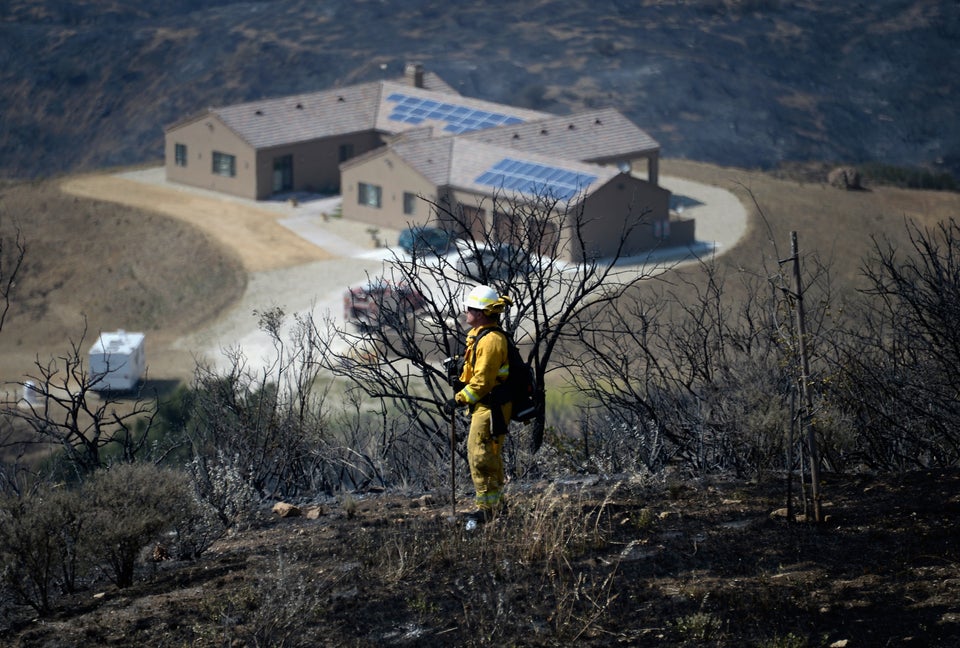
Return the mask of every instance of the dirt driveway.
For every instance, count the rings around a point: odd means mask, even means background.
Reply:
[[[218,367],[225,364],[223,349],[241,349],[254,369],[273,352],[270,340],[258,327],[258,319],[254,312],[280,306],[288,315],[313,311],[315,319],[340,313],[344,288],[379,272],[391,251],[376,247],[366,225],[330,216],[338,210],[339,199],[302,198],[295,204],[289,201],[250,201],[165,182],[163,168],[152,168],[113,175],[90,175],[68,179],[61,185],[65,193],[152,210],[193,224],[206,235],[235,251],[250,274],[243,298],[219,318],[202,329],[175,340],[148,339],[148,364],[151,377],[189,379],[198,358]],[[380,230],[378,237],[395,242],[397,233]]]
[[[118,175],[95,175],[72,178],[61,184],[64,191],[75,196],[121,203],[138,208],[156,211],[192,224],[208,235],[234,250],[251,273],[298,265],[331,258],[335,255],[306,241],[278,223],[283,212],[259,206],[254,203],[206,194],[211,193],[176,187],[162,181],[155,169]]]
[[[156,211],[190,223],[237,253],[250,274],[245,294],[228,312],[201,330],[148,350],[151,376],[189,378],[198,358],[220,368],[226,364],[225,349],[241,350],[253,369],[264,366],[273,353],[272,342],[258,327],[258,319],[254,312],[279,307],[289,316],[311,312],[315,320],[340,316],[344,289],[382,271],[385,259],[392,258],[392,250],[375,246],[367,225],[330,216],[338,211],[338,200],[299,195],[296,205],[289,201],[250,201],[208,191],[166,183],[162,166],[112,175],[91,175],[69,179],[62,184],[65,192],[80,196],[119,203]],[[693,205],[684,214],[697,220],[697,238],[703,247],[722,252],[730,249],[746,230],[747,213],[735,195],[723,189],[673,177],[661,177],[661,184]],[[378,236],[389,245],[396,242],[398,231],[379,231]]]

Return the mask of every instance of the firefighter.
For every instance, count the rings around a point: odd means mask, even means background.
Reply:
[[[499,328],[500,316],[512,302],[509,297],[499,296],[493,288],[480,285],[471,290],[464,302],[466,322],[471,328],[467,335],[463,367],[458,379],[463,386],[446,407],[451,411],[458,407],[467,406],[472,417],[467,441],[468,462],[476,493],[475,500],[477,510],[467,516],[479,523],[490,521],[502,507],[505,478],[502,454],[503,443],[511,413],[511,403],[495,404],[488,397],[495,386],[503,382],[509,373],[507,341],[504,335],[485,334],[476,345],[476,339],[482,330],[493,327]]]

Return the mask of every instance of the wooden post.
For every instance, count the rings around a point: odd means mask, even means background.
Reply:
[[[793,462],[793,446],[795,442],[795,432],[797,419],[796,392],[796,388],[791,388],[790,393],[790,422],[786,449],[787,455],[786,460],[787,464],[786,477],[786,498],[787,520],[794,521],[792,496]]]
[[[808,450],[810,461],[811,494],[814,520],[818,523],[822,521],[820,503],[819,481],[819,466],[818,449],[813,426],[811,421],[813,409],[812,395],[809,386],[809,363],[806,346],[806,332],[804,307],[797,234],[794,230],[791,234],[791,248],[795,288],[798,347],[800,358],[801,380],[801,387],[804,400],[804,415],[802,419],[806,425]]]

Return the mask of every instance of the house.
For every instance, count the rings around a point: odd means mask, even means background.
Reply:
[[[485,232],[492,232],[494,239],[506,240],[510,232],[527,225],[516,221],[530,211],[522,206],[546,197],[557,217],[554,225],[539,226],[541,250],[574,262],[614,255],[622,241],[625,255],[672,244],[683,228],[671,233],[669,218],[670,192],[625,170],[509,149],[464,137],[419,137],[395,142],[342,165],[343,216],[382,227],[401,228],[409,224],[432,222],[439,216],[439,224],[458,236],[483,237]],[[631,212],[636,215],[644,211],[643,224],[634,228],[623,242],[623,227]],[[564,216],[575,215],[581,223],[576,233],[571,229],[572,221]]]
[[[167,179],[257,200],[292,191],[342,193],[344,218],[393,229],[442,220],[434,206],[445,205],[444,210],[471,224],[455,235],[497,232],[542,192],[557,199],[557,210],[581,213],[589,227],[576,237],[561,224],[547,233],[541,245],[575,261],[607,255],[617,248],[627,216],[643,211],[645,224],[631,233],[623,251],[628,253],[693,242],[693,221],[670,221],[669,192],[658,186],[659,143],[611,107],[562,116],[460,96],[437,76],[411,64],[402,79],[378,81],[338,89],[210,109],[165,129]],[[439,222],[441,226],[457,229],[456,224]]]
[[[435,74],[423,71],[420,66],[408,66],[405,76],[399,80],[371,82],[337,89],[212,108],[174,123],[165,129],[165,177],[170,181],[255,200],[263,200],[277,194],[299,191],[339,193],[339,165],[355,156],[385,145],[389,137],[419,127],[415,117],[397,113],[398,99],[412,93],[459,101],[459,95]],[[520,119],[545,116],[534,111],[516,110],[511,113]],[[489,102],[469,101],[493,109],[503,107]]]

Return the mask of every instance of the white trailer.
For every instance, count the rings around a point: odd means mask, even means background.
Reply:
[[[145,337],[144,333],[136,333],[119,330],[115,332],[103,332],[89,351],[89,373],[93,389],[97,391],[129,391],[134,389],[143,377],[146,369],[144,343]]]

